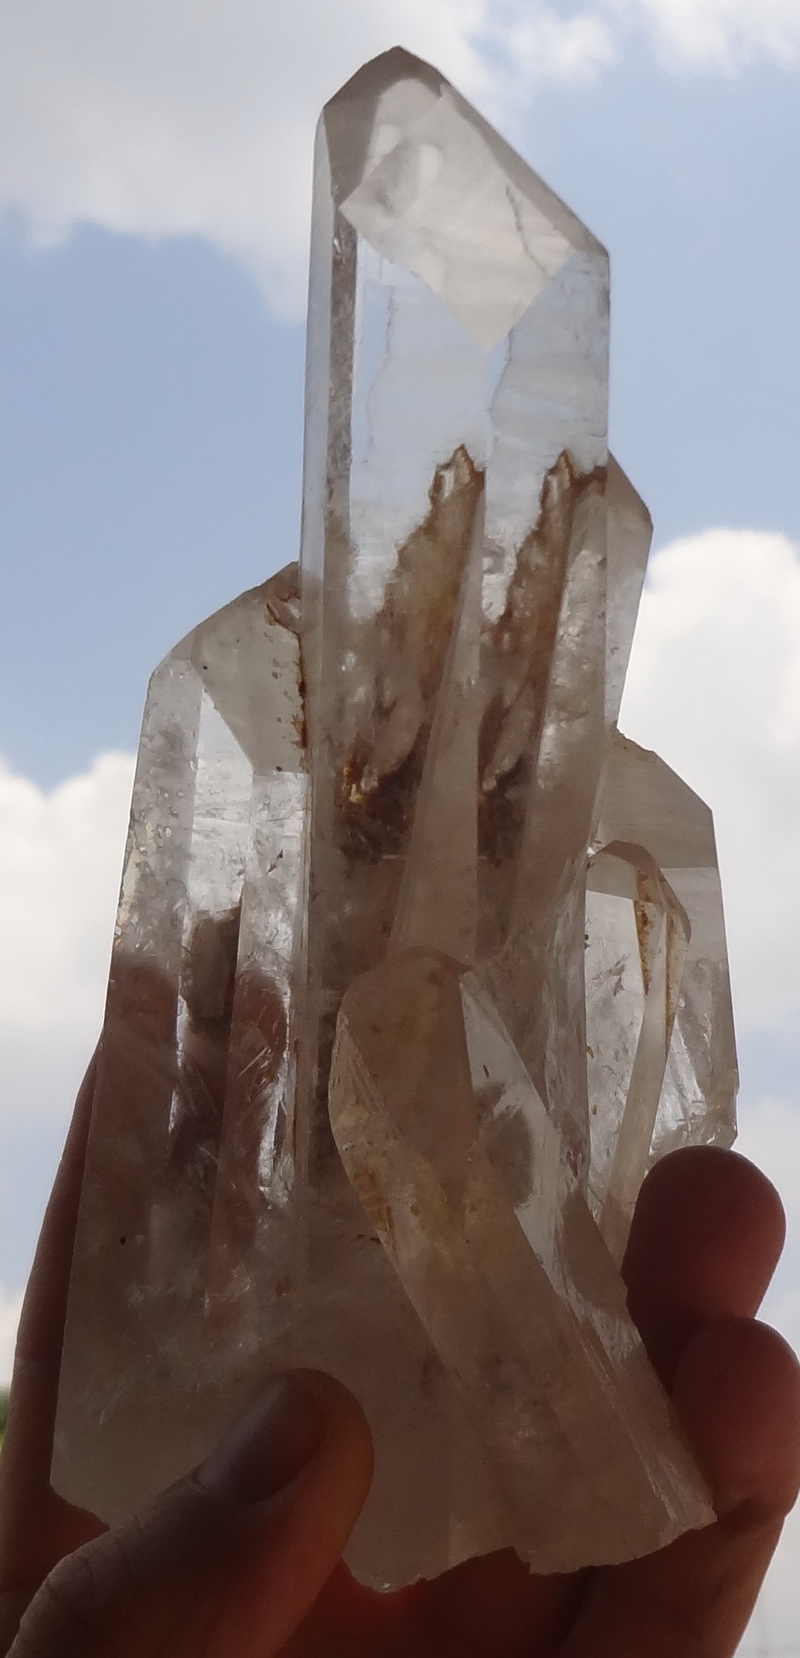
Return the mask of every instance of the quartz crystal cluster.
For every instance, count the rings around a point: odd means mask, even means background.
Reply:
[[[736,1072],[721,899],[710,811],[662,761],[619,735],[617,718],[650,539],[648,512],[607,450],[608,257],[590,232],[434,70],[398,49],[365,66],[324,109],[317,142],[311,267],[302,560],[229,605],[182,640],[152,676],[144,719],[70,1293],[53,1467],[56,1490],[113,1522],[197,1463],[278,1366],[315,1365],[337,1374],[361,1399],[376,1438],[376,1480],[349,1557],[363,1581],[392,1587],[510,1544],[539,1571],[636,1557],[711,1519],[709,1499],[629,1317],[619,1270],[636,1193],[651,1162],[675,1146],[733,1139]]]

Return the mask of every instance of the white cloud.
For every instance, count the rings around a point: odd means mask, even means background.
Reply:
[[[655,556],[642,605],[621,721],[629,735],[660,752],[714,808],[724,885],[735,1002],[741,1025],[766,1029],[800,1014],[800,982],[795,941],[800,931],[800,885],[796,873],[800,818],[800,552],[784,537],[755,532],[714,530],[673,544]]]
[[[57,237],[82,220],[149,237],[179,234],[202,235],[249,264],[278,308],[302,308],[314,122],[322,102],[367,58],[401,41],[439,64],[474,96],[486,95],[489,79],[470,40],[471,27],[483,21],[482,0],[349,0],[346,6],[330,6],[326,0],[299,0],[280,8],[255,0],[203,0],[189,11],[182,0],[143,7],[138,0],[78,0],[66,9],[60,0],[10,0],[4,9],[0,88],[0,199],[19,207],[42,239]]]
[[[656,47],[669,66],[680,69],[730,72],[742,69],[761,58],[781,63],[795,63],[800,52],[800,3],[796,0],[607,0],[621,19],[644,24],[652,33]]]
[[[0,1107],[6,1119],[69,1106],[74,1086],[99,1033],[133,773],[133,757],[112,752],[97,759],[89,772],[66,781],[49,794],[0,763],[0,912],[3,918],[3,948],[0,954]]]
[[[35,1230],[24,1205],[40,1202],[39,1183],[30,1177],[37,1163],[45,1170],[56,1158],[60,1123],[66,1126],[79,1082],[100,1031],[133,774],[133,757],[118,752],[101,755],[86,773],[69,779],[49,794],[0,763],[0,915],[3,919],[0,958],[0,1118],[4,1179],[3,1239],[17,1265]],[[9,1380],[22,1294],[0,1282],[0,1387]]]
[[[433,61],[498,121],[511,125],[543,80],[580,82],[613,64],[639,28],[674,67],[727,71],[758,58],[793,60],[800,48],[800,0],[605,0],[588,0],[582,9],[563,8],[556,0],[353,0],[334,6],[327,0],[298,0],[282,8],[257,0],[166,0],[143,6],[140,0],[5,0],[0,65],[0,206],[18,209],[40,242],[61,238],[82,221],[149,238],[184,234],[202,236],[249,266],[279,314],[303,313],[313,125],[322,102],[367,58],[399,42]]]
[[[620,54],[619,30],[615,29],[613,18],[607,14],[607,0],[578,13],[567,15],[546,5],[517,0],[504,8],[487,3],[482,25],[472,37],[478,46],[483,46],[488,59],[501,63],[503,69],[487,89],[495,104],[512,99],[512,107],[544,81],[582,82],[594,78],[599,72],[612,66]]]
[[[765,1172],[780,1193],[787,1217],[787,1248],[762,1309],[762,1315],[800,1351],[800,1285],[797,1278],[800,1265],[800,1092],[793,1099],[768,1096],[752,1101],[745,1097],[740,1104],[739,1134],[736,1149]]]

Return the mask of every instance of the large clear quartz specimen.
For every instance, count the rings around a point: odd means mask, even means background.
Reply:
[[[298,1363],[333,1371],[360,1397],[376,1437],[376,1478],[348,1558],[363,1581],[389,1588],[434,1574],[473,1554],[511,1545],[539,1571],[640,1556],[713,1517],[708,1497],[628,1315],[619,1270],[637,1191],[652,1160],[675,1146],[733,1139],[736,1068],[719,882],[710,812],[661,761],[620,737],[616,723],[652,530],[645,507],[606,450],[608,258],[593,236],[434,70],[397,50],[364,67],[325,108],[318,134],[311,267],[302,563],[236,600],[184,639],[153,675],[144,720],[71,1286],[53,1463],[56,1490],[114,1522],[198,1462],[277,1368]]]

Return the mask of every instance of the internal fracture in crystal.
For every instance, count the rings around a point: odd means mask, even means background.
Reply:
[[[652,529],[643,503],[607,451],[608,261],[601,244],[432,68],[397,50],[364,67],[324,109],[317,140],[309,316],[302,559],[197,627],[153,674],[145,712],[71,1284],[53,1463],[55,1489],[110,1522],[121,1519],[199,1461],[278,1367],[301,1363],[334,1372],[363,1402],[376,1440],[376,1479],[348,1557],[363,1581],[393,1588],[477,1554],[510,1545],[537,1570],[560,1570],[639,1556],[712,1519],[710,1501],[628,1314],[618,1269],[640,1183],[654,1159],[682,1144],[733,1140],[736,1070],[721,898],[710,812],[662,762],[621,737],[616,726]]]

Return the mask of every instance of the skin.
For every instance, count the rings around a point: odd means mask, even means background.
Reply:
[[[624,1269],[631,1311],[712,1489],[718,1522],[645,1560],[568,1577],[536,1578],[509,1552],[476,1560],[394,1596],[378,1596],[354,1584],[340,1558],[369,1486],[372,1456],[368,1430],[356,1402],[332,1379],[304,1372],[294,1378],[292,1416],[277,1414],[276,1394],[228,1447],[128,1526],[112,1532],[52,1494],[49,1471],[67,1286],[91,1099],[91,1071],[81,1092],[42,1234],[23,1313],[6,1440],[0,1465],[0,1653],[16,1658],[162,1658],[413,1658],[690,1658],[729,1658],[735,1651],[800,1482],[800,1367],[782,1338],[754,1318],[783,1246],[784,1218],[777,1194],[762,1174],[733,1153],[700,1148],[676,1153],[652,1171],[639,1200]]]

